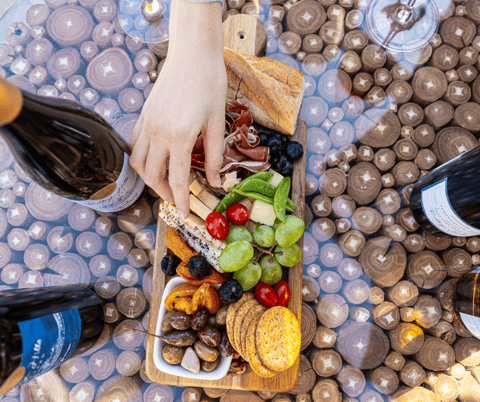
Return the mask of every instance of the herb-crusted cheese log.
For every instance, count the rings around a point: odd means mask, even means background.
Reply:
[[[191,248],[203,255],[207,260],[218,272],[223,273],[223,272],[218,265],[218,259],[226,243],[210,236],[207,231],[203,220],[193,215],[192,215],[184,221],[178,216],[178,212],[175,206],[164,201],[160,206],[159,216],[164,220],[166,224],[176,229]]]

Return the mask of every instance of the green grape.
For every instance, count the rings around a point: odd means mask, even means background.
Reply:
[[[282,221],[277,218],[276,218],[273,225],[271,226],[276,230],[280,224],[282,224]]]
[[[253,232],[253,238],[258,245],[262,247],[266,247],[267,248],[273,246],[275,242],[275,231],[271,226],[261,225],[257,227],[256,227],[254,231]]]
[[[291,267],[297,264],[300,260],[302,256],[302,251],[297,244],[293,244],[293,245],[287,248],[282,247],[278,246],[274,249],[275,257],[280,264],[287,267]]]
[[[262,270],[259,264],[252,261],[250,261],[247,265],[242,268],[234,273],[233,278],[237,280],[241,285],[243,290],[247,291],[253,288],[257,284],[260,279],[262,275]]]
[[[244,226],[240,225],[230,225],[228,235],[225,240],[228,244],[233,243],[231,242],[241,241],[243,240],[248,242],[252,242],[252,236],[248,229]]]
[[[286,222],[279,225],[276,230],[275,235],[276,240],[280,246],[285,248],[289,247],[295,243],[300,239],[304,232],[305,228],[305,224],[303,220],[293,215],[291,215],[286,217]]]
[[[229,244],[227,246],[222,252],[218,260],[218,264],[220,268],[225,272],[234,272],[240,269],[246,265],[252,258],[254,253],[254,249],[250,243],[246,241],[237,241]]]
[[[281,266],[275,257],[267,255],[261,259],[260,264],[262,271],[262,275],[259,281],[270,285],[274,285],[279,282],[282,278],[283,271]]]

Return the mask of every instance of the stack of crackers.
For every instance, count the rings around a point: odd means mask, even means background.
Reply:
[[[300,325],[294,314],[286,307],[277,306],[268,309],[259,303],[252,292],[246,292],[239,301],[230,305],[228,309],[226,327],[230,342],[236,351],[249,363],[256,374],[262,377],[271,377],[291,367],[299,357],[301,341]]]

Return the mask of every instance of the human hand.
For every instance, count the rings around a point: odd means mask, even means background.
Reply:
[[[221,29],[221,13],[220,16],[221,46],[214,41],[205,42],[205,33],[196,35],[194,27],[189,33],[180,32],[172,37],[172,19],[170,23],[170,40],[168,56],[155,85],[145,104],[130,141],[132,151],[130,163],[144,181],[165,200],[175,203],[178,210],[186,218],[189,213],[189,197],[188,180],[191,164],[191,153],[197,137],[202,132],[205,136],[205,167],[207,179],[212,186],[217,187],[221,185],[219,173],[223,160],[223,147],[225,127],[225,111],[227,80],[223,56],[223,33]],[[203,3],[184,4],[182,0],[181,7],[201,7],[205,9],[219,6],[221,4]],[[212,34],[218,39],[218,31]]]

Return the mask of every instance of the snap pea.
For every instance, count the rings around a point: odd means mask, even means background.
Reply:
[[[234,188],[231,191],[242,196],[242,197],[246,197],[258,200],[264,202],[273,206],[274,204],[274,199],[272,198],[256,192],[247,192]],[[289,212],[294,212],[294,210],[290,206],[286,205],[286,210]]]
[[[243,197],[243,196],[237,193],[230,191],[222,200],[218,205],[215,212],[222,213],[230,206],[235,203],[239,202]],[[242,189],[243,186],[251,180],[257,180],[266,181],[270,179],[273,175],[273,173],[267,171],[263,171],[252,175],[246,178],[234,187],[234,189]]]
[[[274,199],[275,194],[277,190],[277,187],[265,181],[257,179],[253,179],[246,182],[244,186],[240,189],[245,192],[250,192],[248,191],[259,193]],[[287,198],[287,204],[292,211],[296,210],[296,206],[291,199]]]
[[[274,212],[277,218],[283,222],[285,222],[286,218],[286,211],[287,197],[290,191],[291,181],[290,177],[284,177],[279,184],[275,193],[273,201],[273,206]]]

